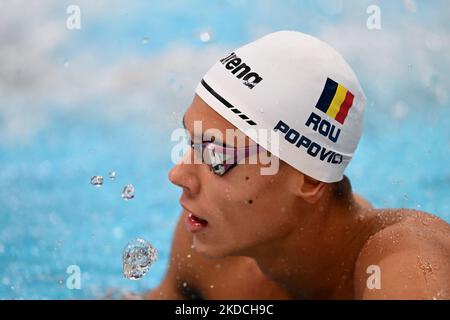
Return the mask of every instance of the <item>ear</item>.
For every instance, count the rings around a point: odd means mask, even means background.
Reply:
[[[296,191],[296,196],[300,197],[310,204],[314,204],[321,199],[325,192],[327,188],[327,183],[317,180],[306,175],[302,173],[299,173],[297,178]]]

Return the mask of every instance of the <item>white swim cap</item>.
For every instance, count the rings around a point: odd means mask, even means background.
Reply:
[[[226,55],[212,66],[197,86],[196,92],[209,106],[260,145],[301,172],[318,180],[329,183],[342,180],[345,169],[352,157],[361,135],[366,98],[355,74],[340,54],[330,46],[317,38],[295,31],[279,31],[267,35],[243,46]],[[271,148],[270,132],[266,135],[257,135],[258,129],[272,130],[280,134],[279,148]]]

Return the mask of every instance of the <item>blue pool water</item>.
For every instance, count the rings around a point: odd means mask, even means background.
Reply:
[[[172,231],[179,208],[177,204],[178,191],[168,183],[167,176],[170,160],[161,141],[149,132],[147,136],[140,136],[128,128],[112,128],[99,130],[95,123],[80,123],[73,125],[66,123],[62,126],[55,126],[41,133],[32,144],[14,149],[2,148],[0,154],[0,186],[3,191],[0,195],[0,297],[33,299],[52,298],[89,298],[102,296],[109,287],[124,290],[142,291],[157,284],[163,273],[167,257]],[[153,266],[150,275],[138,282],[132,282],[122,277],[121,253],[128,241],[137,237],[145,238],[159,249],[159,261]],[[70,265],[79,265],[82,275],[81,290],[67,290],[66,285],[66,268]],[[136,188],[135,199],[124,201],[121,197],[122,187],[131,182]],[[97,174],[105,177],[104,185],[99,188],[90,185],[90,177]],[[109,180],[107,173],[114,169],[117,175],[114,181]],[[62,132],[57,137],[53,132]]]
[[[172,234],[180,209],[177,200],[181,192],[167,181],[167,173],[171,166],[170,155],[170,136],[151,130],[136,130],[125,125],[114,127],[99,127],[93,120],[82,120],[75,122],[61,118],[51,127],[39,133],[32,142],[19,148],[13,145],[0,148],[0,266],[0,298],[46,299],[89,298],[100,297],[112,288],[122,292],[127,291],[142,292],[156,285],[162,278],[168,258]],[[424,121],[424,117],[414,117],[403,123],[401,131],[391,122],[390,126],[378,127],[369,120],[356,156],[347,171],[356,191],[373,203],[377,207],[409,207],[432,212],[449,221],[450,169],[443,159],[450,159],[450,132],[444,124],[449,115],[446,110],[420,132],[422,137],[418,142],[415,128]],[[138,282],[127,280],[121,275],[121,254],[126,243],[136,237],[142,237],[151,242],[159,251],[159,259],[152,267],[148,275]],[[66,268],[70,265],[78,265],[82,273],[81,290],[66,289]],[[123,185],[133,183],[136,189],[135,199],[123,201],[120,196]],[[90,177],[97,174],[105,176],[104,185],[99,188],[90,185]],[[114,182],[107,177],[110,170],[118,172]],[[368,118],[376,117],[376,111],[368,109]],[[434,141],[430,146],[423,141]]]
[[[2,6],[8,19],[0,19],[0,197],[0,299],[76,299],[99,298],[110,292],[143,292],[157,285],[164,275],[168,260],[173,231],[180,212],[178,201],[180,190],[168,182],[167,175],[172,166],[170,131],[180,125],[183,109],[189,104],[194,86],[212,62],[230,50],[268,32],[284,29],[294,29],[321,37],[340,50],[355,70],[366,93],[368,102],[362,139],[347,172],[355,191],[367,199],[376,207],[406,207],[430,212],[450,222],[450,111],[448,74],[450,73],[448,12],[438,9],[448,5],[443,0],[434,5],[418,1],[415,8],[407,7],[400,1],[382,7],[383,29],[375,31],[366,29],[366,9],[373,1],[360,1],[342,5],[333,0],[272,2],[260,1],[256,7],[253,2],[242,0],[148,2],[140,1],[116,2],[106,5],[80,0],[84,27],[77,31],[66,31],[65,25],[67,1],[43,1],[33,5],[26,1],[15,1],[17,6]],[[127,242],[138,237],[146,239],[158,249],[159,258],[141,281],[129,281],[122,276],[122,251]],[[67,267],[78,265],[81,272],[81,289],[67,289]],[[120,197],[123,186],[130,183],[136,187],[135,198],[126,202]],[[197,33],[209,29],[213,40],[208,45],[199,41]],[[105,183],[99,188],[90,185],[90,177],[102,174]],[[107,177],[110,170],[118,174],[113,182]]]

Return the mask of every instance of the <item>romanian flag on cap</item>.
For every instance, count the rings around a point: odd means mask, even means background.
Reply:
[[[329,78],[327,78],[324,88],[320,97],[316,105],[316,107],[343,125],[349,110],[353,105],[354,95],[350,91],[341,85]]]

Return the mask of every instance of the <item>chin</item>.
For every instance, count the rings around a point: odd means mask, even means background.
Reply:
[[[214,244],[207,244],[199,240],[195,237],[194,236],[193,243],[194,249],[200,254],[201,254],[209,258],[223,258],[231,256],[235,256],[238,255],[236,250],[235,250],[231,248],[218,245]]]

